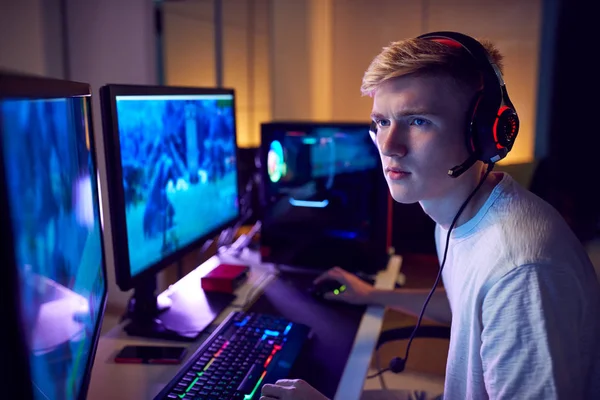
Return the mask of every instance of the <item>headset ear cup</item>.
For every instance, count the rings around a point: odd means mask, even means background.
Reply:
[[[519,129],[519,119],[517,114],[514,109],[507,107],[503,107],[500,112],[494,128],[494,139],[500,146],[510,150],[515,142]]]
[[[478,152],[478,142],[475,137],[477,130],[477,121],[478,107],[483,95],[483,91],[478,91],[475,95],[471,102],[468,110],[466,116],[465,139],[466,146],[468,150],[470,155]]]

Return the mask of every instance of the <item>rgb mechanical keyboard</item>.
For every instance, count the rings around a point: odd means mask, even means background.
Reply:
[[[308,338],[310,331],[308,326],[292,322],[284,318],[265,314],[237,312],[233,312],[221,323],[211,335],[190,358],[171,382],[159,393],[155,399],[234,400],[254,400],[260,398],[260,387],[265,383],[271,383],[287,377],[290,370]]]

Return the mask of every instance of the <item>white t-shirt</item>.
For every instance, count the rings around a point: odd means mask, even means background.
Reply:
[[[557,211],[544,201],[519,185],[508,174],[496,173],[501,179],[483,206],[470,221],[453,230],[442,276],[452,312],[451,338],[446,371],[444,399],[460,400],[471,399],[600,399],[600,286],[593,267],[582,245]],[[448,230],[437,226],[435,232],[438,255],[441,263]]]

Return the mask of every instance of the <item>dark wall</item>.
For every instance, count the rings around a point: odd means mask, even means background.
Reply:
[[[419,203],[409,204],[401,204],[394,201],[393,212],[393,228],[392,245],[398,254],[416,253],[421,254],[436,254],[434,235],[435,223],[423,210]]]
[[[592,11],[591,2],[564,0],[560,4],[556,34],[555,57],[553,62],[554,78],[550,117],[550,156],[569,162],[564,169],[570,171],[584,165],[591,165],[597,150],[597,134],[599,133],[598,114],[600,104],[598,88],[600,65],[593,60],[597,57],[598,40],[591,28],[598,22],[598,16]]]
[[[554,53],[549,65],[540,65],[540,69],[551,69],[553,80],[548,93],[551,97],[546,114],[548,120],[547,157],[540,161],[539,167],[533,177],[531,190],[552,204],[562,214],[581,240],[585,242],[597,235],[600,204],[600,182],[598,161],[600,122],[599,80],[600,64],[593,61],[597,56],[597,39],[592,31],[598,18],[592,9],[591,2],[575,0],[561,0],[555,8],[556,27],[553,48],[541,49]],[[553,7],[557,2],[547,0],[544,7]]]

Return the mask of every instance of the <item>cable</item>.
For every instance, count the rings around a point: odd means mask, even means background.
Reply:
[[[380,383],[384,389],[385,385],[383,381],[382,374],[390,370],[390,368],[381,369],[381,364],[378,349],[375,352],[375,359],[377,372],[371,375],[367,376],[366,380],[367,379],[371,379],[375,377],[380,377]]]
[[[390,369],[389,367],[382,370],[379,368],[381,368],[380,365],[377,365],[378,372],[371,375],[367,376],[367,379],[371,379],[379,376],[384,373],[388,371],[390,371]]]
[[[436,289],[441,277],[442,271],[445,265],[451,233],[457,221],[469,202],[481,187],[493,169],[495,164],[490,162],[484,175],[476,187],[470,194],[462,205],[454,218],[448,231],[446,241],[443,259],[434,284],[426,299],[422,308],[416,325],[409,339],[404,359],[399,357],[392,359],[388,368],[368,377],[369,378],[377,376],[388,370],[390,370],[395,373],[399,373],[403,371],[407,362],[411,345],[416,333],[419,328],[427,306],[432,296]]]
[[[389,369],[385,369],[381,371],[381,368],[380,356],[378,351],[376,351],[375,356],[376,360],[376,364],[377,370],[382,372],[378,372],[376,375],[378,375],[381,387],[384,390],[388,390],[384,381],[383,372],[387,371]]]

